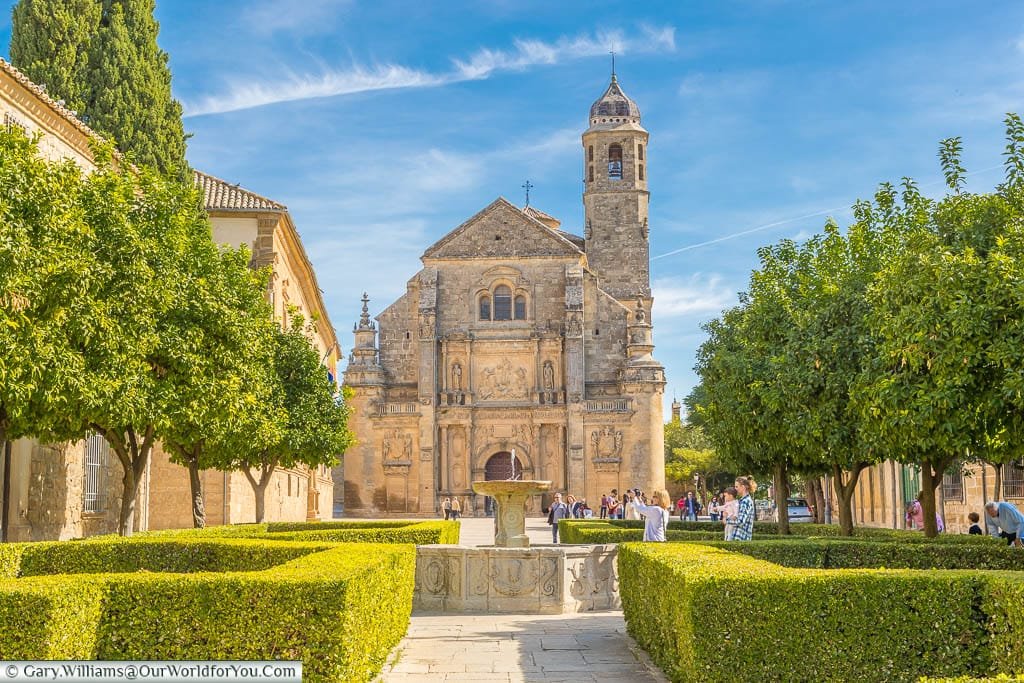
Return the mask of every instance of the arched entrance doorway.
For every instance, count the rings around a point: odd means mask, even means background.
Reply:
[[[522,478],[523,468],[521,461],[507,451],[500,451],[491,456],[485,464],[484,479],[488,481],[513,479],[513,473],[516,478]],[[492,516],[495,511],[495,501],[487,495],[484,499],[484,513],[488,516]]]
[[[505,480],[512,479],[514,474],[516,478],[522,478],[523,466],[518,457],[514,457],[514,473],[513,470],[513,457],[510,452],[502,451],[491,456],[485,465],[485,480]]]

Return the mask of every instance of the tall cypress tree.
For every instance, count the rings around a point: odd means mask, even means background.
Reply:
[[[88,70],[88,49],[99,27],[102,5],[96,0],[21,0],[13,9],[13,30],[10,48],[11,59],[15,65],[35,82],[46,86],[48,92],[56,99],[63,99],[68,108],[83,114],[89,97],[86,86],[86,74]]]
[[[168,65],[168,56],[157,44],[159,26],[154,17],[155,0],[21,0],[13,13],[12,40],[12,61],[32,79],[46,83],[50,94],[78,110],[93,129],[115,140],[119,150],[132,156],[136,162],[154,167],[165,173],[187,173],[181,105],[171,96],[171,75]]]

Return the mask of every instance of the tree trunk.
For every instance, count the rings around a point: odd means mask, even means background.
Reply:
[[[3,446],[3,465],[2,496],[0,496],[0,540],[7,543],[10,539],[10,497],[13,442],[6,439],[6,431],[2,431],[3,438],[0,442]]]
[[[188,454],[187,463],[189,474],[190,487],[194,528],[204,528],[206,524],[204,496],[198,461],[198,451],[200,447],[196,446],[194,451]]]
[[[129,427],[122,434],[94,423],[92,427],[98,432],[102,434],[116,454],[122,466],[123,473],[122,480],[123,489],[118,524],[118,533],[122,536],[132,536],[134,529],[134,519],[136,500],[141,479],[146,469],[155,439],[155,430],[152,425],[146,426],[141,442],[134,429]]]
[[[934,460],[934,469],[932,459],[928,458],[923,460],[921,469],[922,479],[922,489],[919,501],[922,507],[925,536],[929,538],[937,537],[938,531],[936,519],[936,488],[941,483],[943,473],[952,461],[951,457]]]
[[[253,476],[251,468],[247,467],[243,468],[243,472],[253,489],[255,500],[256,523],[262,523],[265,515],[265,492],[277,463],[276,459],[269,463],[266,463],[260,466],[260,477],[258,480]]]
[[[994,477],[994,494],[992,500],[997,501],[1001,500],[1002,488],[1002,473],[1003,467],[1002,463],[996,463],[993,465],[995,474]]]
[[[847,478],[842,468],[837,464],[833,464],[833,480],[837,495],[837,501],[839,509],[839,516],[840,536],[852,537],[854,529],[854,519],[852,503],[860,473],[867,467],[867,463],[856,463]]]
[[[788,535],[791,533],[790,528],[788,510],[789,485],[787,467],[786,462],[784,460],[775,464],[773,473],[774,477],[774,500],[777,512],[778,534],[783,535]]]
[[[813,483],[814,488],[816,511],[816,522],[823,525],[826,521],[826,510],[827,504],[824,486],[822,478],[816,478]]]

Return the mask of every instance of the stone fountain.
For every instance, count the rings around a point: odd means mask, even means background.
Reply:
[[[495,546],[511,548],[530,548],[530,541],[525,530],[525,510],[527,498],[550,490],[552,481],[516,480],[473,481],[473,490],[477,493],[492,497],[497,503]]]
[[[443,545],[418,545],[414,605],[417,610],[449,612],[470,612],[557,613],[615,609],[620,607],[616,562],[617,545],[542,545],[531,548],[525,525],[525,510],[528,497],[551,490],[551,481],[513,480],[478,481],[473,483],[474,492],[492,497],[497,502],[495,546],[474,547]]]

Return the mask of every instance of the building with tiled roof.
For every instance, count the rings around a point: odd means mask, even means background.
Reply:
[[[120,466],[102,437],[94,436],[81,442],[52,446],[27,438],[13,442],[5,465],[0,465],[11,484],[9,498],[0,497],[0,523],[5,541],[66,539],[116,531],[122,488]],[[310,261],[286,206],[209,174],[195,172],[195,184],[202,190],[215,241],[235,246],[246,245],[253,253],[253,267],[268,267],[272,273],[268,294],[276,320],[287,326],[290,311],[297,308],[312,324],[312,340],[331,376],[336,376],[340,350]],[[8,62],[0,58],[0,122],[39,137],[40,154],[52,161],[71,159],[86,172],[96,169],[91,144],[102,138],[61,103]],[[187,469],[171,463],[159,445],[154,452],[137,499],[136,529],[192,527]],[[311,471],[302,467],[277,470],[266,494],[266,519],[295,521],[331,515],[333,481],[328,469],[321,467]],[[241,473],[203,472],[208,524],[252,521],[256,505],[252,488]]]

